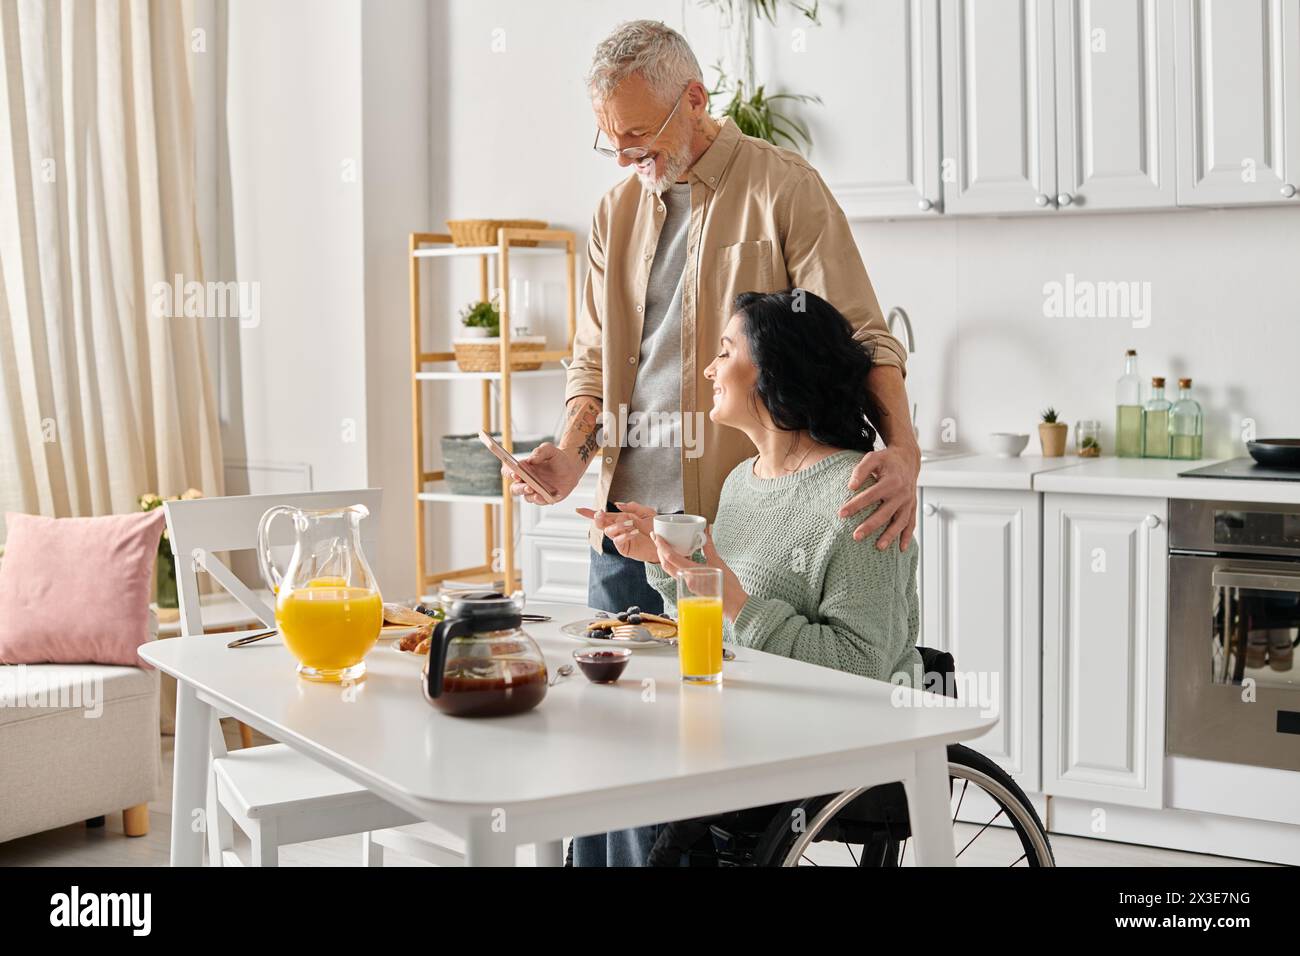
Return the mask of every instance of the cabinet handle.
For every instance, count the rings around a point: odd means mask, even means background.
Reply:
[[[1155,514],[1148,514],[1145,519],[1146,526],[1153,529],[1158,527],[1161,523],[1161,519]]]
[[[1050,203],[1050,198],[1045,194],[1038,194],[1035,198],[1035,204],[1040,208],[1048,206]]]
[[[1281,195],[1286,198],[1291,198],[1296,195],[1297,190],[1293,184],[1288,183],[1281,186]]]
[[[1058,205],[1063,207],[1071,205],[1073,201],[1072,195],[1067,193],[1062,193],[1057,198]]]
[[[923,212],[931,211],[934,206],[933,202],[927,198],[923,198],[918,201],[918,209]]]
[[[927,516],[933,516],[937,514],[939,510],[939,506],[931,503],[927,503],[923,505],[923,513]]]

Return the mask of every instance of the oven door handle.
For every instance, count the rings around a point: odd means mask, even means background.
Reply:
[[[1247,588],[1257,590],[1300,592],[1300,574],[1266,573],[1215,569],[1212,573],[1212,586],[1218,587]]]

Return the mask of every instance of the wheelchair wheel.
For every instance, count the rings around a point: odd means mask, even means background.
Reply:
[[[1026,794],[1000,766],[982,755],[959,744],[948,747],[951,805],[954,824],[954,852],[958,866],[1007,866],[1054,867],[1054,859],[1047,833]],[[909,827],[902,812],[897,820],[862,819],[859,811],[865,794],[874,788],[860,788],[838,794],[826,795],[784,805],[757,843],[752,861],[757,866],[837,865],[891,867],[913,865],[908,849]],[[974,807],[979,813],[977,820],[958,819],[964,808],[969,818]]]

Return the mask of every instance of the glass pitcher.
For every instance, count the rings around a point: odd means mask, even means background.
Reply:
[[[423,671],[423,692],[429,703],[446,714],[465,717],[494,717],[524,712],[540,704],[547,692],[548,674],[544,657],[534,640],[522,629],[523,594],[519,592],[509,597],[497,592],[460,594],[448,607],[446,619],[438,623],[432,635],[430,650]]]
[[[364,657],[377,642],[382,624],[382,598],[362,550],[359,531],[360,522],[370,514],[361,504],[336,509],[312,511],[282,505],[266,511],[259,524],[257,549],[264,579],[276,596],[275,610],[277,625],[287,647],[299,662],[297,671],[305,679],[327,682],[362,679],[365,673]],[[293,553],[282,575],[272,559],[269,532],[273,520],[283,514],[292,519],[296,535]]]

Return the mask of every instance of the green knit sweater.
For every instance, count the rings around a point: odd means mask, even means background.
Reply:
[[[851,535],[865,514],[841,520],[836,511],[850,495],[847,482],[862,453],[838,452],[794,474],[763,480],[753,474],[754,457],[741,462],[726,478],[712,535],[719,554],[737,576],[750,598],[734,622],[724,622],[724,641],[868,677],[919,686],[920,657],[915,648],[919,626],[916,544],[903,553],[896,543],[882,552],[875,547],[876,535],[858,542]],[[676,583],[658,564],[646,564],[648,581],[664,596],[667,614],[675,614]]]

